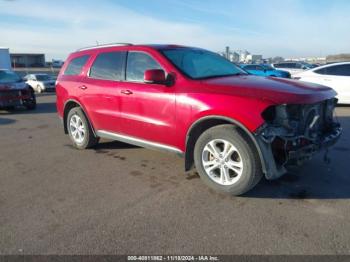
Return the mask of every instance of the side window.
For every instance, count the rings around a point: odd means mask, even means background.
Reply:
[[[126,80],[129,81],[143,82],[144,78],[144,73],[146,70],[155,69],[162,69],[160,65],[149,55],[145,53],[141,52],[129,52],[128,54],[127,63],[126,76]]]
[[[124,67],[126,55],[126,52],[105,52],[107,53],[102,53],[97,56],[91,67],[89,76],[92,78],[108,80],[113,80],[115,81],[124,80]]]
[[[64,73],[64,75],[78,75],[80,74],[83,67],[87,61],[89,57],[89,55],[86,55],[82,56],[72,59],[68,65]]]
[[[299,63],[295,63],[294,65],[296,69],[302,69],[303,67],[303,65]]]
[[[276,68],[283,68],[283,64],[279,63],[272,65]]]
[[[248,66],[244,66],[243,69],[248,70],[255,70],[255,66],[251,65],[246,65]]]
[[[314,71],[314,73],[325,75],[327,75],[327,69],[329,68],[325,67],[327,68],[322,68]]]
[[[327,75],[344,76],[350,76],[350,65],[337,65],[333,66],[327,67]]]
[[[261,71],[265,70],[260,66],[255,66],[255,70]]]

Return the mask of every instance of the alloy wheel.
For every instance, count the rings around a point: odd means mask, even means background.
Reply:
[[[243,172],[243,161],[240,153],[236,147],[230,142],[226,140],[222,139],[214,139],[207,143],[204,147],[202,151],[202,164],[206,173],[209,177],[211,179],[218,184],[226,186],[235,184],[239,179]]]
[[[85,138],[86,131],[85,130],[85,126],[82,120],[79,115],[75,114],[70,118],[70,120],[69,129],[72,137],[76,143],[81,144],[82,144]]]

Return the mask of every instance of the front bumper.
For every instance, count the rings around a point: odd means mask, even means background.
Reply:
[[[288,148],[283,148],[283,150],[278,151],[272,146],[272,142],[264,138],[260,133],[256,134],[256,140],[259,146],[260,152],[264,162],[264,167],[265,177],[269,180],[277,179],[278,178],[287,172],[287,168],[293,166],[297,166],[302,164],[306,161],[310,160],[316,153],[333,145],[338,141],[342,133],[342,129],[339,124],[333,123],[332,128],[325,133],[318,139],[313,141],[309,140],[303,145],[299,142],[306,139],[300,137],[296,137],[288,142],[295,145]],[[282,156],[283,161],[278,161],[278,156]]]
[[[339,124],[333,127],[333,128],[330,132],[326,134],[320,139],[319,140],[295,150],[292,150],[288,152],[288,158],[290,163],[294,163],[298,165],[309,159],[316,153],[323,149],[325,149],[333,145],[338,141],[340,137],[342,132],[342,129]]]
[[[30,94],[29,90],[1,90],[0,93],[0,107],[7,107],[14,106],[18,106],[22,105],[22,101],[30,98]]]

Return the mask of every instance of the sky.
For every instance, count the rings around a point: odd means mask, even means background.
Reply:
[[[10,48],[10,52],[46,53],[46,59],[65,59],[69,53],[81,47],[104,43],[125,42],[137,44],[148,43],[163,43],[180,44],[205,48],[214,51],[223,51],[226,45],[233,50],[247,50],[254,54],[261,54],[265,57],[281,56],[286,57],[325,56],[329,54],[350,53],[350,0],[191,0],[97,0],[93,1],[67,0],[54,1],[36,0],[0,0],[0,46]]]

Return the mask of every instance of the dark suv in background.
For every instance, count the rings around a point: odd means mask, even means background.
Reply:
[[[0,69],[0,109],[12,109],[17,106],[23,106],[29,110],[36,109],[36,98],[33,89],[25,83],[23,79],[18,76],[15,72],[8,70]]]

